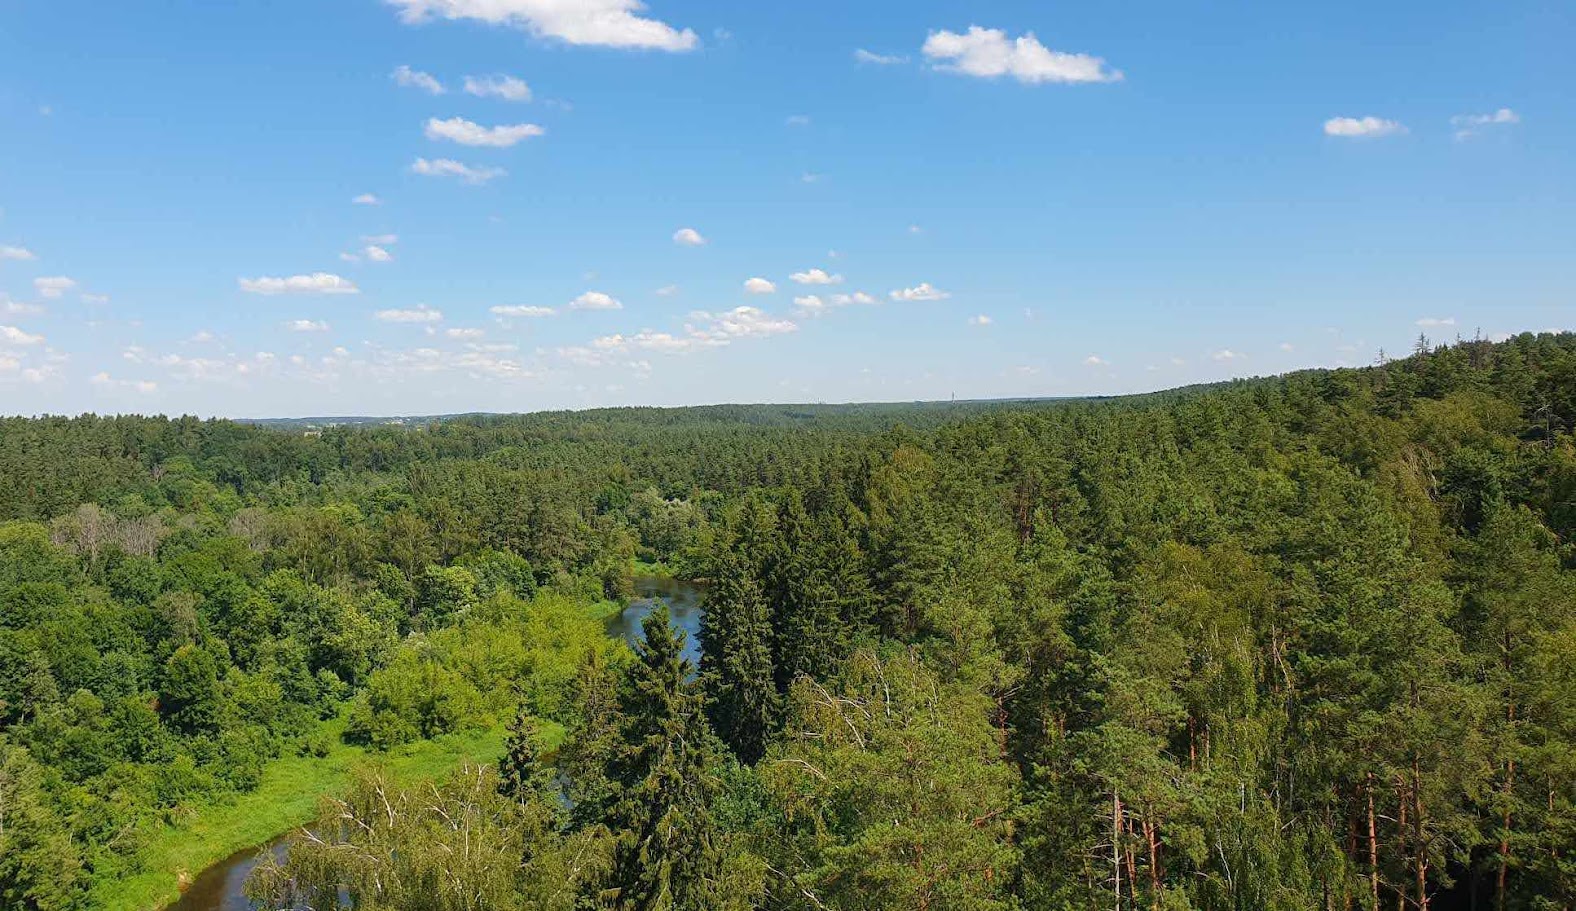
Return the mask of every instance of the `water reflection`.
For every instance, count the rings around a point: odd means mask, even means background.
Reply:
[[[607,628],[609,635],[620,638],[632,647],[642,640],[642,621],[661,603],[667,603],[673,623],[686,634],[683,655],[698,668],[700,657],[699,629],[704,611],[702,607],[703,591],[692,583],[653,577],[636,577],[635,582],[636,597],[622,612],[608,620]]]

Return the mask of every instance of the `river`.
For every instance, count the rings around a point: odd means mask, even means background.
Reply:
[[[699,658],[698,635],[702,614],[700,589],[691,583],[655,577],[635,577],[636,595],[620,613],[608,619],[606,628],[609,635],[621,639],[632,646],[640,641],[642,634],[641,621],[660,604],[667,603],[673,623],[687,635],[683,655],[698,666]],[[255,911],[255,907],[243,894],[244,883],[266,849],[283,858],[291,832],[260,848],[245,849],[206,869],[196,877],[178,901],[168,907],[165,911]]]

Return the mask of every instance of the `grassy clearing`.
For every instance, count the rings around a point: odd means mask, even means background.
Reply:
[[[268,765],[258,789],[229,801],[198,806],[185,819],[160,831],[141,852],[143,873],[110,882],[99,882],[90,896],[89,907],[98,911],[156,911],[177,899],[181,874],[191,876],[240,850],[264,844],[313,818],[321,795],[343,792],[356,765],[369,761],[383,765],[396,780],[413,780],[437,777],[468,760],[491,762],[502,754],[503,730],[465,732],[407,745],[384,754],[370,753],[361,747],[346,745],[338,740],[346,720],[338,718],[324,722],[323,732],[334,746],[325,757],[284,757]],[[556,739],[563,733],[555,730],[543,734]]]
[[[669,564],[662,562],[648,562],[638,559],[634,559],[633,570],[633,575],[667,579],[676,579],[675,569]]]

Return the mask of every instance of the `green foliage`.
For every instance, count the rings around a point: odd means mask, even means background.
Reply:
[[[323,725],[398,762],[442,742],[482,738],[497,759],[500,721],[515,720],[500,782],[482,771],[422,793],[365,783],[345,803],[356,814],[385,797],[401,816],[301,859],[316,881],[389,882],[379,908],[451,901],[434,859],[474,834],[482,851],[448,871],[501,907],[773,908],[890,907],[1241,909],[1490,907],[1542,911],[1576,903],[1576,336],[1548,334],[1431,348],[1364,370],[1319,371],[1113,400],[868,406],[731,406],[448,418],[406,427],[281,428],[182,418],[0,419],[0,840],[0,905],[37,909],[104,905],[110,884],[173,875],[168,833],[233,801],[261,826],[305,820],[304,799],[341,785],[348,745]],[[605,636],[603,620],[631,591],[631,567],[655,565],[708,586],[700,677],[680,659],[675,632],[655,619],[636,660]],[[299,777],[300,794],[279,789],[279,770],[335,765],[337,778]],[[551,759],[571,806],[547,800]],[[246,801],[261,795],[293,812],[273,815]]]

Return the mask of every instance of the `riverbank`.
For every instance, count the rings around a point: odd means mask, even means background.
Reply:
[[[410,744],[382,754],[340,742],[346,719],[339,717],[324,722],[316,735],[332,744],[326,756],[282,757],[267,765],[258,788],[226,802],[195,807],[185,819],[160,831],[140,853],[142,873],[95,884],[87,905],[96,911],[156,911],[178,900],[182,875],[190,877],[240,851],[261,845],[313,819],[321,796],[343,792],[356,765],[368,761],[383,765],[396,779],[409,780],[438,777],[468,760],[492,762],[503,752],[504,730],[465,732]]]

